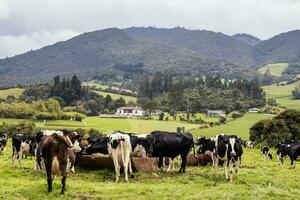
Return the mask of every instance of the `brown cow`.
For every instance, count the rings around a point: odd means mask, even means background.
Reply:
[[[72,143],[68,136],[62,136],[55,133],[54,134],[42,138],[37,151],[37,160],[40,168],[42,159],[45,166],[47,176],[48,188],[48,192],[52,192],[53,173],[60,173],[62,177],[62,181],[61,195],[66,191],[66,184],[67,168],[69,159],[72,165],[75,163],[75,157],[70,149],[72,147]]]

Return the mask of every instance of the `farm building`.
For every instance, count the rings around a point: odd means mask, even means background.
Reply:
[[[258,113],[259,109],[257,108],[249,108],[248,112],[251,113]]]
[[[145,112],[141,107],[119,107],[121,108],[117,108],[117,113],[116,111],[115,115],[124,116],[142,116],[146,113]]]
[[[225,112],[221,110],[208,110],[207,112],[207,116],[210,117],[224,117],[225,116]]]

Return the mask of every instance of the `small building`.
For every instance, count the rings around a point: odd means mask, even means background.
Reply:
[[[259,111],[259,109],[257,108],[249,108],[248,111],[250,113],[258,113]]]
[[[161,110],[153,110],[151,113],[151,115],[159,115],[164,112]]]
[[[208,110],[207,112],[207,116],[210,117],[225,117],[225,112],[221,110]]]
[[[139,116],[139,117],[144,115],[145,113],[145,111],[140,107],[119,107],[121,108],[117,108],[117,110],[115,114],[115,115],[122,116]]]

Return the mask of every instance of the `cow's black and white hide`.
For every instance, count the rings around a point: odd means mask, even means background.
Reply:
[[[195,141],[195,145],[199,146],[199,148],[197,152],[199,154],[207,154],[211,157],[212,161],[212,166],[214,166],[215,162],[215,138],[207,138],[203,136],[204,137],[198,137],[196,143]]]
[[[115,167],[116,177],[116,182],[120,181],[119,180],[121,166],[122,167],[123,165],[125,177],[125,181],[129,181],[128,176],[128,170],[130,174],[134,174],[131,168],[131,162],[130,157],[132,150],[130,139],[129,135],[117,132],[118,133],[111,134],[108,138],[107,146],[108,148],[108,153],[109,155],[112,159]]]
[[[276,146],[278,157],[281,162],[282,165],[284,161],[284,158],[288,156],[290,159],[291,163],[291,168],[294,168],[295,166],[295,162],[300,155],[300,144],[293,143],[289,144],[281,144],[277,146]]]
[[[184,173],[186,168],[186,158],[189,152],[192,148],[194,148],[193,136],[189,133],[178,133],[159,131],[153,131],[153,132],[146,136],[147,143],[150,145],[145,145],[145,147],[147,154],[152,156],[153,157],[159,157],[159,162],[158,167],[161,168],[163,163],[163,158],[166,157],[171,158],[172,160],[176,157],[180,155],[181,159],[181,166],[179,171],[180,173]]]
[[[217,169],[219,163],[219,159],[224,161],[223,167],[224,165],[224,170],[226,179],[228,179],[228,166],[230,170],[230,182],[232,182],[234,177],[237,176],[238,169],[243,151],[241,141],[239,141],[238,137],[234,136],[222,135],[217,135],[216,138],[216,147],[215,145],[216,160],[215,165]]]
[[[270,152],[270,150],[269,146],[263,146],[261,149],[261,151],[265,159],[269,159],[267,158],[272,159],[273,156],[272,155]]]
[[[28,155],[33,154],[34,156],[35,148],[36,146],[34,145],[36,141],[36,137],[34,136],[15,135],[12,138],[12,166],[14,166],[14,161],[18,158],[19,166],[22,167],[22,164],[21,161],[24,153]]]
[[[254,147],[254,143],[251,141],[247,141],[246,144],[246,148],[253,149]]]
[[[9,137],[8,134],[3,134],[1,138],[0,139],[0,153],[5,150],[7,142]]]

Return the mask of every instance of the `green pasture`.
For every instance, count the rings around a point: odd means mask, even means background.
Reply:
[[[270,160],[265,160],[258,149],[249,150],[245,149],[238,175],[234,182],[230,183],[225,179],[223,170],[221,167],[216,170],[210,166],[188,166],[185,174],[173,173],[166,173],[166,168],[152,173],[136,173],[134,178],[131,178],[127,184],[124,180],[124,175],[121,173],[120,183],[115,183],[115,174],[113,169],[96,169],[92,170],[76,167],[76,174],[68,173],[67,184],[67,192],[63,196],[59,194],[61,186],[60,177],[54,177],[53,193],[48,194],[47,190],[46,173],[34,171],[34,159],[23,159],[23,168],[19,168],[17,161],[13,168],[11,164],[11,145],[10,141],[5,152],[0,155],[0,199],[12,200],[19,199],[33,200],[48,199],[134,199],[138,200],[151,199],[155,200],[168,199],[187,199],[191,200],[206,199],[210,200],[219,199],[257,200],[282,199],[299,199],[300,192],[298,181],[300,178],[299,167],[296,163],[296,169],[289,169],[287,159],[284,166],[279,166],[276,159]],[[179,171],[178,162],[174,170]],[[276,152],[272,149],[273,156]]]
[[[300,100],[295,100],[292,95],[291,93],[294,88],[300,85],[300,81],[297,81],[297,82],[290,84],[282,86],[277,86],[277,84],[267,85],[269,86],[263,86],[263,88],[266,93],[266,98],[271,98],[276,99],[277,103],[290,109],[295,109],[299,110],[300,108]]]
[[[289,64],[287,63],[275,63],[273,64],[269,64],[262,67],[258,69],[258,72],[262,74],[264,74],[268,69],[270,72],[273,76],[277,76],[280,77],[285,69],[287,68]]]
[[[137,98],[135,97],[124,95],[112,93],[100,91],[93,91],[99,94],[104,96],[104,97],[108,95],[110,95],[111,96],[113,100],[117,99],[121,97],[127,102],[131,101],[136,102]]]
[[[6,99],[9,95],[13,96],[17,98],[21,95],[24,90],[23,88],[9,88],[11,89],[6,89],[0,90],[0,99]]]
[[[205,136],[212,137],[218,134],[224,133],[227,134],[232,134],[237,135],[241,137],[246,140],[250,139],[249,138],[249,130],[251,126],[260,120],[264,119],[268,119],[272,117],[268,116],[267,116],[263,114],[255,113],[246,113],[244,116],[238,119],[231,121],[224,125],[217,126],[209,128],[201,129],[197,128],[190,131],[196,137],[200,136]]]

